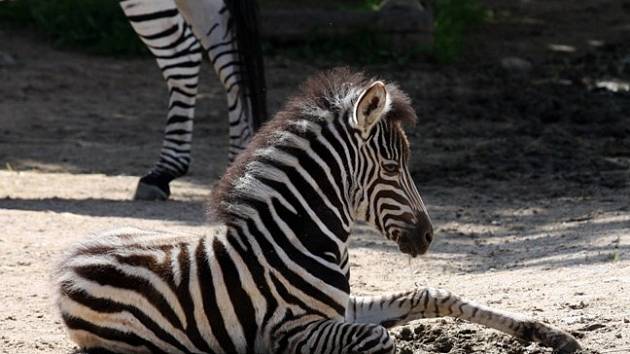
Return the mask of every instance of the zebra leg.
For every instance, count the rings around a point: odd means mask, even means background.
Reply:
[[[231,162],[247,145],[257,128],[265,118],[266,114],[264,86],[264,75],[262,65],[262,54],[256,48],[260,46],[258,39],[257,32],[248,29],[257,27],[255,2],[248,0],[231,0],[231,5],[240,4],[244,6],[236,8],[237,14],[231,14],[230,10],[223,0],[203,0],[199,1],[175,0],[182,14],[191,25],[193,32],[200,41],[207,52],[210,60],[218,77],[224,86],[227,98],[229,121],[229,158]],[[243,43],[246,38],[250,39],[249,48],[239,48],[239,43]],[[244,21],[243,17],[254,18],[247,26],[238,26]]]
[[[346,320],[356,323],[376,323],[388,328],[419,319],[449,316],[488,326],[527,341],[535,341],[552,348],[561,353],[572,353],[581,348],[573,336],[559,329],[530,318],[493,309],[462,299],[446,290],[431,288],[422,288],[410,291],[380,296],[350,297],[349,303],[346,314]]]
[[[198,78],[202,57],[201,46],[177,9],[174,0],[124,0],[119,3],[135,31],[155,57],[169,89],[169,101],[167,119],[162,147],[158,161],[148,174],[140,179],[134,198],[142,200],[167,200],[170,194],[169,182],[187,173],[191,160],[190,156],[194,114],[198,84]]]
[[[383,326],[372,324],[359,324],[327,319],[310,322],[298,332],[294,329],[288,331],[284,336],[280,336],[275,345],[274,353],[330,354],[347,354],[372,353],[393,354],[395,350],[395,344],[388,331]]]

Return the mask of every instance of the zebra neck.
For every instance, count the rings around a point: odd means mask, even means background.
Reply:
[[[246,262],[258,266],[262,269],[275,269],[284,274],[293,274],[289,279],[302,279],[310,284],[319,284],[316,291],[330,297],[332,302],[339,304],[339,310],[347,301],[347,296],[350,292],[348,268],[349,262],[347,244],[342,239],[347,239],[349,233],[341,229],[340,231],[332,230],[340,224],[331,220],[322,221],[312,218],[305,214],[296,213],[277,200],[270,200],[268,204],[261,202],[253,202],[254,208],[251,215],[234,217],[227,223],[227,241],[232,244]]]
[[[316,257],[332,264],[340,264],[345,251],[352,221],[347,203],[343,197],[344,193],[336,193],[331,187],[332,182],[340,186],[344,183],[329,179],[312,169],[307,172],[285,167],[276,177],[263,173],[261,169],[253,168],[257,172],[255,176],[247,175],[241,178],[247,180],[236,183],[233,193],[228,210],[230,215],[224,222],[236,231],[237,237],[260,243],[262,251],[275,251],[281,249],[288,253]],[[267,173],[270,165],[266,165]],[[246,187],[247,193],[243,193]]]
[[[293,256],[318,258],[326,263],[338,265],[342,262],[342,257],[346,251],[349,232],[349,226],[328,207],[324,205],[323,201],[317,202],[310,200],[306,204],[298,203],[299,196],[286,194],[282,197],[278,196],[270,196],[267,200],[253,199],[247,200],[247,206],[240,205],[238,215],[234,215],[226,222],[228,233],[233,235],[238,239],[254,244],[263,252],[282,252]]]
[[[257,240],[270,240],[273,246],[285,250],[287,246],[293,247],[291,251],[313,256],[325,261],[340,264],[347,247],[347,242],[354,216],[354,206],[351,202],[351,181],[349,167],[353,165],[346,151],[351,150],[343,146],[345,140],[338,137],[346,132],[329,124],[322,125],[300,121],[270,134],[266,142],[253,147],[247,161],[243,162],[232,181],[220,195],[221,199],[216,201],[227,225],[238,228],[242,236]]]

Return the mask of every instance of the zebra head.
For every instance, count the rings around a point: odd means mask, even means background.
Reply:
[[[307,80],[296,95],[256,135],[247,148],[229,168],[212,193],[212,216],[230,225],[257,218],[269,224],[291,224],[290,230],[284,227],[290,238],[299,235],[303,238],[300,242],[312,242],[320,250],[326,239],[338,239],[333,248],[346,243],[353,221],[366,221],[389,239],[396,241],[402,252],[415,256],[426,252],[433,236],[430,219],[408,170],[409,144],[402,127],[402,123],[415,122],[416,116],[408,97],[394,85],[371,79],[345,68],[339,68],[313,76]],[[281,232],[282,227],[278,226],[276,232]]]
[[[408,163],[410,152],[408,140],[401,126],[404,121],[415,121],[415,114],[406,95],[399,91],[396,86],[378,81],[373,81],[368,83],[359,95],[350,114],[349,124],[353,128],[357,149],[357,157],[355,169],[355,189],[353,195],[355,210],[355,220],[365,221],[377,229],[386,237],[398,243],[400,250],[414,257],[427,251],[433,237],[433,228],[425,206],[410,174]]]

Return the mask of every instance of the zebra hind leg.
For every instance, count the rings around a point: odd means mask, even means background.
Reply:
[[[186,174],[190,165],[193,122],[198,87],[199,71],[202,59],[202,49],[199,42],[177,8],[174,0],[122,0],[120,4],[131,25],[155,58],[169,89],[169,100],[167,118],[159,160],[147,175],[140,179],[134,198],[142,200],[167,200],[170,193],[169,183],[174,179]]]
[[[255,2],[246,0],[224,1],[220,0],[184,1],[177,0],[180,11],[205,49],[216,73],[225,90],[228,106],[229,130],[229,160],[233,161],[238,154],[245,149],[257,129],[266,118],[265,89],[265,82],[260,45],[257,32],[257,10]],[[246,45],[246,48],[239,48],[239,45]],[[249,19],[251,23],[241,23]]]
[[[333,354],[393,354],[395,350],[395,344],[387,329],[382,326],[373,324],[360,324],[334,320],[325,319],[310,322],[300,330],[293,329],[286,331],[286,335],[280,336],[275,344],[274,353]]]
[[[562,330],[527,317],[493,309],[467,301],[445,290],[430,288],[421,288],[410,291],[382,296],[351,297],[347,307],[346,320],[358,323],[377,323],[389,328],[397,325],[401,325],[417,319],[450,316],[490,327],[527,341],[537,342],[545,346],[554,348],[556,353],[572,353],[580,349],[580,345],[573,336]]]

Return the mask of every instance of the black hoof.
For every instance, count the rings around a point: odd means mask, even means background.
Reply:
[[[152,174],[142,177],[139,182],[135,193],[133,199],[136,200],[141,200],[152,201],[159,200],[163,201],[168,199],[170,195],[170,191],[169,184],[170,179],[167,180],[166,178]]]

